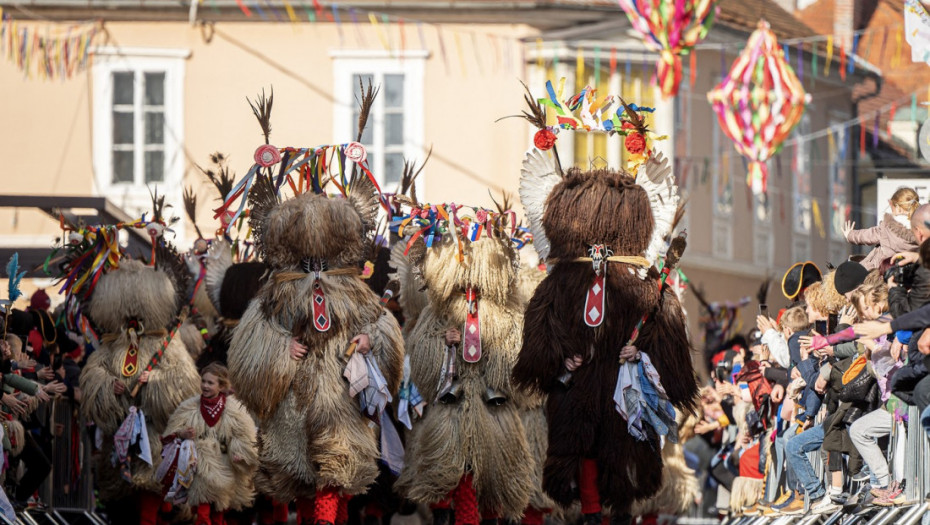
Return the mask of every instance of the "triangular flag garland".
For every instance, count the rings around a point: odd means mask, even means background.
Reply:
[[[70,78],[86,69],[91,48],[94,40],[102,31],[98,23],[87,23],[49,27],[38,27],[34,23],[15,20],[0,7],[0,55],[4,56],[29,78],[52,79]]]
[[[791,131],[800,121],[809,98],[790,65],[785,61],[775,35],[766,21],[760,21],[758,29],[750,36],[746,47],[734,63],[728,76],[707,96],[724,132],[733,142],[736,148],[749,162],[747,181],[754,194],[765,193],[767,184],[767,162],[779,149]]]

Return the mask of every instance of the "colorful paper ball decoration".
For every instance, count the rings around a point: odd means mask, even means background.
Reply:
[[[779,151],[782,144],[792,130],[801,120],[806,104],[810,99],[790,65],[785,61],[782,50],[768,23],[763,20],[759,22],[757,30],[750,35],[746,47],[734,63],[727,77],[707,95],[724,133],[733,141],[738,152],[749,160],[747,180],[754,194],[765,193],[768,173],[766,162]]]
[[[626,13],[634,29],[642,35],[646,46],[658,52],[660,56],[657,64],[656,78],[664,99],[677,94],[682,77],[682,67],[681,54],[687,54],[698,43],[705,38],[715,18],[717,9],[717,0],[618,0],[620,6]]]

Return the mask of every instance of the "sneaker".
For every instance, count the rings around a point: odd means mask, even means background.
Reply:
[[[757,502],[757,503],[751,506],[745,507],[742,510],[742,516],[759,516],[761,513],[764,506],[761,502]]]
[[[875,499],[874,504],[880,506],[884,507],[900,505],[906,502],[906,499],[903,493],[903,487],[898,486],[893,490],[886,493],[882,496]]]
[[[895,491],[899,486],[898,481],[892,481],[888,486],[879,488],[872,488],[870,492],[875,498],[880,499],[884,497],[888,494]]]
[[[779,511],[792,503],[797,499],[802,499],[798,493],[793,491],[787,493],[788,497],[784,499],[779,503],[776,503],[771,506],[772,509]]]
[[[811,503],[810,515],[831,514],[840,508],[840,506],[833,502],[829,495],[825,495],[818,500]]]
[[[830,499],[836,504],[841,506],[845,506],[851,497],[849,493],[844,492],[837,494],[830,494]]]
[[[794,495],[793,491],[785,491],[773,502],[769,506],[773,507],[779,505],[783,505]]]
[[[796,515],[805,513],[805,502],[803,497],[795,497],[789,504],[777,510],[779,513],[785,515]]]
[[[862,482],[866,481],[870,479],[870,475],[865,471],[863,470],[859,472],[852,476],[852,481],[857,482]]]

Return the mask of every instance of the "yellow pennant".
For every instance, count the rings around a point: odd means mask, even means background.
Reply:
[[[288,0],[282,0],[285,7],[288,17],[292,23],[298,23],[298,18],[293,8]]]
[[[820,208],[819,203],[816,199],[812,199],[812,211],[814,222],[818,230],[818,232],[821,238],[826,238],[826,233],[822,217]]]
[[[833,56],[833,36],[829,35],[827,38],[827,53],[824,70],[824,76],[829,76],[830,72],[830,68]]]
[[[385,50],[389,50],[389,45],[387,40],[381,29],[381,28],[374,13],[368,12],[369,19],[376,32],[378,38]]]

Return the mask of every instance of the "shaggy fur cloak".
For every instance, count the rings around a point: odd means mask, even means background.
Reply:
[[[122,365],[130,340],[124,329],[130,319],[138,320],[146,332],[158,332],[169,325],[178,311],[175,287],[167,274],[134,260],[121,261],[119,268],[102,276],[89,302],[88,315],[104,334],[113,334],[102,338],[100,347],[89,358],[80,376],[79,382],[82,393],[81,411],[85,418],[94,422],[104,434],[104,446],[99,458],[98,475],[102,498],[107,499],[126,494],[130,487],[119,477],[118,470],[110,462],[114,434],[128,414],[130,405],[140,408],[146,416],[148,434],[152,449],[153,467],[134,457],[131,462],[133,487],[159,492],[160,485],[153,477],[161,456],[160,437],[170,416],[181,402],[199,391],[199,375],[183,343],[177,338],[172,339],[156,367],[152,369],[148,383],[143,385],[134,399],[129,396],[139,376],[163,344],[164,334],[142,335],[138,342],[138,371],[131,377],[122,376]],[[116,379],[126,386],[125,394],[117,396],[112,387]]]
[[[213,427],[209,427],[200,412],[201,396],[197,395],[184,401],[171,416],[165,429],[164,435],[177,434],[189,427],[194,428],[197,457],[196,471],[188,491],[188,504],[192,506],[209,503],[218,511],[230,509],[237,510],[250,505],[254,496],[254,476],[258,466],[258,456],[255,424],[243,405],[234,396],[227,396],[223,414]],[[232,461],[236,454],[242,459],[238,462]]]
[[[650,244],[654,223],[647,192],[626,174],[605,170],[585,172],[572,168],[549,194],[542,223],[551,246],[548,256],[553,268],[537,289],[526,310],[521,353],[512,375],[519,386],[548,394],[547,404],[549,440],[543,483],[546,492],[561,506],[569,506],[578,496],[575,483],[583,458],[596,459],[599,468],[598,485],[602,503],[619,512],[628,512],[633,501],[653,496],[662,483],[662,458],[654,443],[635,440],[627,431],[626,423],[616,410],[613,398],[619,370],[619,353],[645,312],[652,315],[634,344],[650,355],[672,403],[680,409],[693,410],[697,387],[690,354],[691,348],[678,299],[670,289],[660,300],[656,286],[657,272],[652,268],[644,281],[630,264],[609,262],[605,280],[607,291],[604,322],[594,329],[586,325],[583,319],[586,294],[595,276],[590,262],[574,262],[594,244],[605,244],[616,255],[642,255]],[[580,355],[585,361],[573,374],[570,388],[565,388],[557,379],[565,371],[563,361]]]
[[[516,287],[515,254],[508,241],[485,237],[468,245],[467,265],[456,261],[457,245],[447,237],[429,249],[417,242],[423,279],[427,287],[428,301],[407,341],[411,364],[411,378],[429,405],[420,421],[416,422],[407,440],[407,463],[394,488],[412,500],[426,505],[444,500],[466,472],[471,472],[481,512],[497,513],[506,518],[519,518],[528,504],[532,491],[533,464],[510,375],[521,342],[519,329],[522,319],[522,302]],[[465,363],[460,348],[455,350],[456,384],[460,394],[448,402],[435,401],[445,354],[445,330],[465,327],[466,303],[462,292],[468,287],[478,289],[482,355],[478,363]],[[503,402],[496,406],[489,398],[492,391],[503,396]]]
[[[261,247],[271,273],[254,300],[250,303],[234,333],[228,355],[231,380],[242,403],[260,419],[260,464],[256,488],[282,502],[299,497],[313,497],[317,488],[338,487],[346,494],[362,494],[378,475],[377,460],[380,456],[377,431],[361,413],[358,401],[350,397],[349,386],[342,376],[348,359],[344,355],[351,339],[360,333],[369,335],[373,354],[392,392],[396,392],[401,378],[403,359],[403,343],[398,323],[355,272],[367,246],[367,219],[352,201],[306,193],[275,206],[266,214],[252,214],[261,235]],[[320,275],[332,326],[324,333],[313,327],[312,292],[314,274],[302,271],[306,261],[324,262],[327,270]],[[305,358],[295,361],[289,354],[293,339],[309,348]]]

